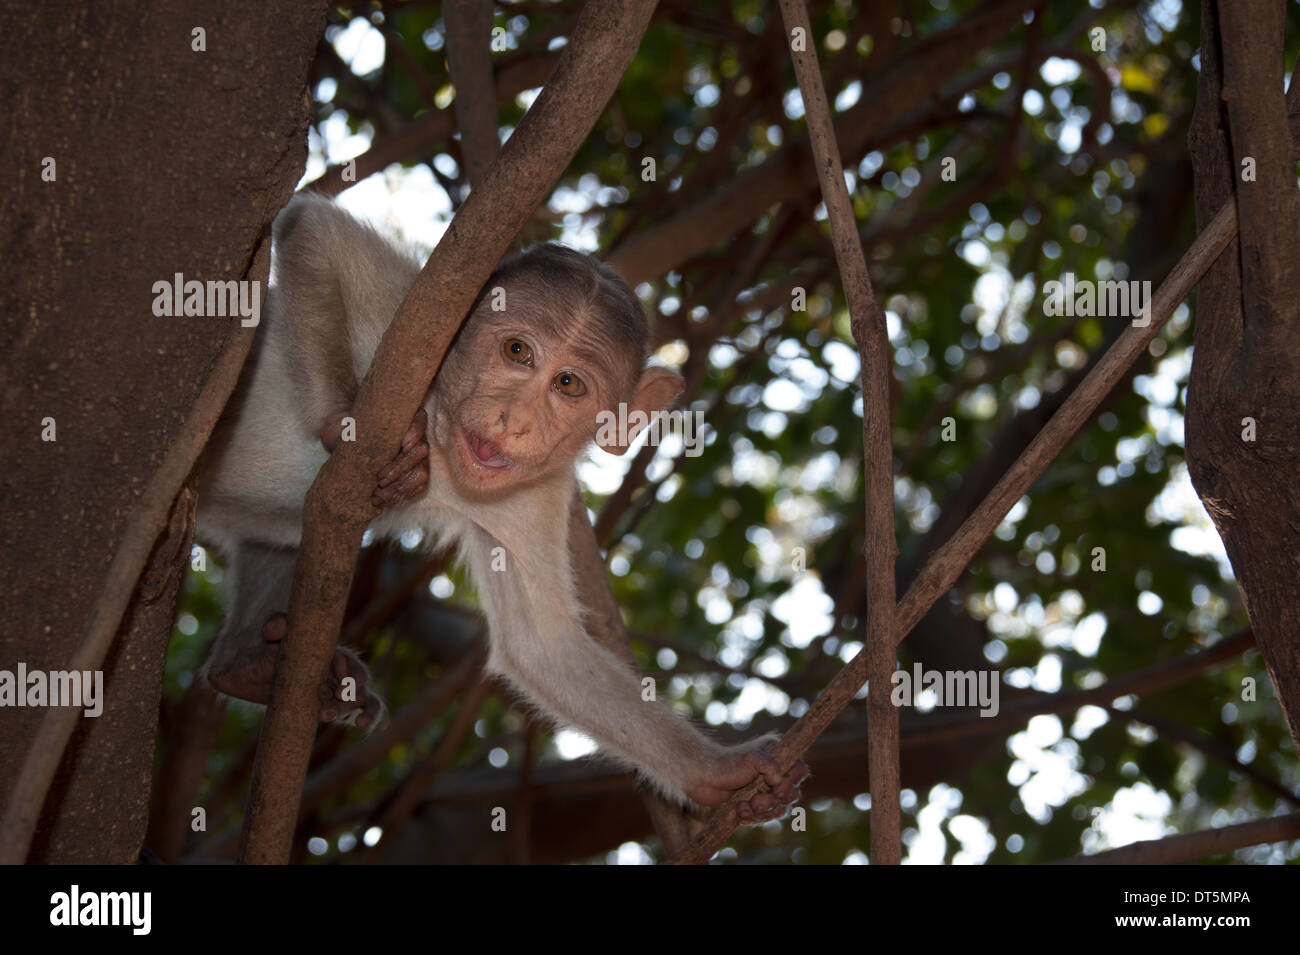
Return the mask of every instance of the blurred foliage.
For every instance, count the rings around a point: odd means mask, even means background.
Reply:
[[[933,225],[867,245],[878,297],[888,307],[899,389],[895,417],[900,567],[919,568],[918,544],[963,476],[977,469],[996,435],[1065,381],[1108,337],[1108,319],[1067,320],[1042,314],[1042,284],[1071,270],[1082,278],[1124,278],[1160,256],[1134,243],[1151,170],[1179,158],[1195,99],[1197,5],[1169,0],[1105,5],[1053,0],[1044,6],[1044,44],[1064,57],[1022,79],[1026,30],[1015,29],[971,61],[963,75],[979,80],[951,117],[848,166],[860,222],[867,231],[895,214],[942,209],[1016,144],[1007,181]],[[713,724],[788,723],[861,643],[862,620],[821,582],[843,579],[862,548],[861,403],[857,362],[822,220],[780,241],[758,281],[780,287],[796,268],[821,267],[803,312],[750,310],[716,336],[694,407],[709,407],[707,445],[698,457],[660,455],[649,470],[653,507],[633,501],[610,552],[613,585],[647,670],[664,679],[665,694]],[[1174,548],[1171,538],[1188,522],[1207,528],[1206,518],[1155,506],[1167,488],[1187,487],[1181,429],[1193,313],[1182,307],[1129,382],[1073,441],[992,538],[959,583],[957,597],[986,633],[985,655],[1008,687],[1077,688],[1198,650],[1246,624],[1236,589],[1213,558]],[[563,180],[586,208],[554,215],[554,239],[590,228],[603,244],[654,224],[797,140],[803,125],[790,65],[756,51],[777,12],[770,3],[705,1],[656,19],[610,105]],[[1036,863],[1103,846],[1102,828],[1134,792],[1168,798],[1152,832],[1192,830],[1278,811],[1276,795],[1199,751],[1118,716],[1039,718],[975,771],[929,792],[904,793],[904,829],[917,859]],[[1300,781],[1294,752],[1258,651],[1172,689],[1140,698],[1139,707],[1225,746],[1295,791]],[[724,858],[821,863],[861,860],[870,840],[866,799],[813,801],[805,835],[774,825],[737,835]],[[823,72],[846,108],[881,42],[863,33],[862,2],[813,4]],[[316,95],[318,121],[342,115],[354,133],[376,134],[358,85],[406,119],[434,107],[390,56],[380,70]],[[220,613],[212,575],[192,575],[168,673],[168,697],[181,694]],[[442,19],[435,4],[392,8],[384,25],[439,89],[449,93]],[[395,707],[439,672],[400,626],[376,634],[369,648]],[[700,323],[708,310],[683,314],[720,268],[716,259],[691,264],[637,290],[675,331]],[[577,3],[500,4],[496,18],[516,50],[560,30]],[[979,6],[959,0],[902,3],[913,19],[889,23],[895,57]],[[520,714],[493,700],[461,756],[503,747],[513,768],[521,754]],[[352,789],[346,802],[362,806],[382,796],[438,737],[434,726]],[[257,714],[235,708],[210,765],[214,779],[248,746]],[[757,91],[718,174],[712,145],[749,92]],[[453,192],[458,188],[457,143],[430,159]],[[952,393],[956,440],[942,441],[932,411]],[[1237,853],[1239,861],[1300,857],[1295,845]],[[744,235],[718,249],[723,276],[749,245]],[[958,182],[932,181],[949,149],[960,153]],[[503,132],[515,126],[531,98],[521,97],[499,110]],[[1193,237],[1189,194],[1182,202],[1176,255]],[[450,574],[455,602],[472,607],[462,576]],[[660,183],[640,180],[643,157],[657,160]],[[1093,51],[1087,30],[1105,28],[1107,51]],[[1258,701],[1242,701],[1243,679],[1257,681]],[[760,675],[803,690],[790,694],[757,680]],[[1291,4],[1289,33],[1300,37],[1300,11]],[[1107,554],[1105,573],[1092,570],[1095,547]],[[770,209],[757,220],[756,235],[776,221]],[[663,356],[685,355],[680,339]],[[349,22],[338,12],[331,37]]]

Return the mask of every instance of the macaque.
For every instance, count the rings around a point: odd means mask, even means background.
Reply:
[[[660,702],[644,702],[636,673],[587,634],[570,564],[569,517],[576,486],[575,460],[598,435],[598,413],[626,403],[629,419],[647,421],[666,408],[684,387],[675,371],[647,365],[649,332],[640,303],[618,273],[590,257],[551,243],[508,258],[489,278],[393,458],[376,476],[374,536],[420,527],[433,548],[454,546],[477,586],[489,631],[489,670],[504,677],[551,720],[578,728],[668,797],[687,807],[716,805],[761,774],[770,788],[740,807],[742,821],[778,817],[795,798],[808,769],[801,763],[783,776],[770,754],[766,737],[735,748],[718,745]],[[254,353],[199,465],[199,537],[227,556],[233,576],[231,608],[209,656],[205,677],[223,694],[255,702],[267,702],[290,594],[305,491],[344,433],[344,423],[381,337],[420,271],[420,261],[324,198],[299,196],[277,217],[273,230],[273,279]],[[368,671],[352,652],[339,647],[319,694],[321,719],[373,726],[383,704],[367,686]],[[608,452],[623,453],[636,434],[602,444]]]

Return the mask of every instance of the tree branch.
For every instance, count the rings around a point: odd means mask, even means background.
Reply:
[[[1161,839],[1136,842],[1121,848],[1068,858],[1055,864],[1076,865],[1171,865],[1223,854],[1248,846],[1300,838],[1300,812],[1226,827],[1169,836]]]
[[[803,33],[803,50],[791,51],[805,109],[806,121],[849,312],[852,333],[859,349],[863,403],[864,500],[866,515],[865,551],[868,607],[863,631],[871,690],[868,697],[870,739],[869,766],[871,801],[871,859],[878,864],[901,864],[898,714],[888,692],[896,665],[894,622],[896,540],[895,542],[890,387],[893,363],[883,312],[876,301],[840,159],[833,119],[819,70],[814,36],[804,0],[779,0],[788,36]],[[784,770],[794,765],[797,756],[780,744],[776,749]]]
[[[1236,192],[1239,214],[1243,300],[1251,304],[1244,313],[1248,331],[1252,320],[1275,333],[1296,321],[1300,311],[1295,292],[1300,283],[1300,204],[1282,87],[1285,30],[1284,5],[1273,0],[1236,0],[1218,4],[1222,25],[1222,50],[1225,84],[1221,95],[1227,106],[1234,170],[1239,174]],[[1245,161],[1255,166],[1255,180],[1246,179]],[[1278,345],[1286,344],[1286,334],[1274,338]]]
[[[494,4],[474,0],[449,0],[442,6],[447,31],[448,65],[455,91],[454,107],[461,136],[461,145],[466,167],[465,171],[472,189],[480,185],[498,149],[497,104],[493,83],[493,68],[489,44]]]

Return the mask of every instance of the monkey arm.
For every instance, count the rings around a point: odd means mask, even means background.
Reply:
[[[761,774],[774,791],[757,795],[749,808],[756,818],[794,801],[806,769],[802,765],[785,777],[765,750],[766,738],[727,748],[707,738],[689,721],[673,713],[629,667],[583,631],[567,554],[567,534],[545,550],[549,560],[492,570],[491,551],[498,543],[483,532],[462,537],[492,634],[488,668],[503,675],[546,713],[592,737],[606,753],[635,769],[666,796],[684,804],[716,805]]]
[[[298,194],[277,217],[273,228],[276,307],[271,319],[282,321],[288,362],[299,393],[304,424],[329,447],[338,440],[339,418],[349,411],[383,333],[392,320],[420,270],[417,259],[324,197]]]

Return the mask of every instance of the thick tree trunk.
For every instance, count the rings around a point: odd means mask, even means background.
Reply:
[[[158,317],[153,312],[153,283],[180,274],[199,281],[258,279],[264,298],[266,275],[249,273],[264,227],[289,196],[304,167],[308,105],[303,84],[324,23],[325,3],[272,2],[213,5],[195,0],[166,4],[127,0],[113,5],[9,4],[0,23],[0,92],[8,108],[7,183],[1,199],[0,352],[4,357],[0,443],[3,550],[0,554],[0,669],[63,670],[80,642],[110,565],[149,479],[172,444],[222,349],[240,331],[238,318]],[[192,496],[183,495],[151,558],[104,668],[105,711],[77,729],[44,807],[29,859],[47,862],[131,862],[137,858],[145,831],[163,661],[192,530]],[[21,762],[46,708],[4,708],[0,714],[0,809],[5,809]],[[45,420],[53,420],[57,440],[42,440]]]
[[[1225,543],[1256,636],[1294,740],[1300,748],[1300,492],[1300,306],[1296,277],[1300,264],[1300,211],[1283,88],[1284,3],[1280,0],[1202,0],[1201,70],[1196,110],[1189,141],[1195,167],[1197,220],[1204,224],[1235,195],[1240,232],[1199,285],[1194,360],[1188,390],[1186,436],[1188,463],[1193,483]]]

